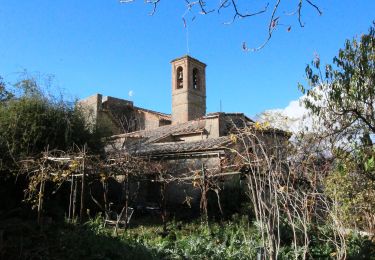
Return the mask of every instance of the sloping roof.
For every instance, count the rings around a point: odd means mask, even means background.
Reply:
[[[217,150],[222,149],[231,142],[230,138],[227,136],[216,138],[210,138],[202,140],[197,141],[183,142],[155,143],[146,144],[142,142],[132,141],[134,142],[126,142],[123,148],[125,151],[130,153],[134,155],[159,155],[175,153],[198,152]]]
[[[201,64],[205,66],[205,67],[208,66],[204,63],[195,58],[192,57],[188,55],[184,55],[184,56],[177,58],[174,59],[170,62],[172,63],[178,60],[185,59],[185,58],[196,62]]]
[[[163,126],[150,130],[144,130],[113,136],[107,140],[117,142],[117,144],[121,146],[123,151],[134,155],[143,156],[145,155],[160,156],[167,154],[189,153],[196,152],[207,152],[215,150],[221,150],[230,144],[231,140],[229,135],[232,131],[233,124],[240,128],[243,127],[251,127],[254,125],[251,119],[245,118],[245,122],[244,122],[242,113],[233,113],[229,114],[223,113],[216,113],[214,114],[210,114],[202,118],[174,125],[169,125]],[[223,132],[224,136],[218,137],[210,137],[200,140],[182,141],[177,137],[191,134],[196,135],[200,133],[204,133],[206,124],[206,120],[214,117],[218,117],[222,118],[226,128],[229,128]],[[263,133],[273,133],[286,135],[286,132],[273,129],[259,129],[258,132]]]
[[[174,125],[170,125],[162,126],[158,128],[150,130],[145,130],[129,133],[113,136],[109,139],[115,140],[117,139],[122,140],[122,149],[126,152],[136,155],[159,155],[177,153],[198,152],[222,149],[224,145],[230,142],[229,136],[225,136],[216,138],[210,138],[194,141],[177,141],[165,142],[166,139],[177,136],[201,133],[205,132],[205,118],[200,119]]]
[[[255,121],[246,116],[244,113],[236,112],[229,113],[223,112],[211,112],[213,113],[209,113],[204,117],[206,118],[222,116],[229,117],[241,117],[249,122],[254,123]]]
[[[168,125],[149,130],[144,130],[113,136],[109,139],[130,138],[135,137],[144,139],[143,142],[145,144],[150,144],[170,135],[182,134],[194,132],[203,131],[205,127],[205,120],[194,120],[189,122],[173,125]]]
[[[149,113],[154,114],[162,118],[167,120],[171,120],[171,115],[169,114],[164,113],[160,112],[147,109],[139,107],[134,106],[134,109],[141,111],[143,111]]]

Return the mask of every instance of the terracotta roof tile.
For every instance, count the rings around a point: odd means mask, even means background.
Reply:
[[[125,142],[123,148],[125,151],[135,155],[157,155],[173,153],[194,152],[222,149],[226,145],[231,142],[229,136],[224,136],[224,137],[204,139],[204,140],[185,142],[154,143],[148,144],[141,142]]]

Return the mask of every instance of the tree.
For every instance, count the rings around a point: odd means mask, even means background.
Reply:
[[[339,50],[338,56],[333,59],[334,66],[328,64],[322,70],[319,57],[316,57],[311,66],[307,66],[306,73],[309,83],[309,87],[305,89],[302,85],[298,86],[306,96],[303,102],[305,106],[317,120],[321,127],[321,133],[320,138],[330,141],[332,149],[331,153],[334,157],[336,166],[327,178],[326,187],[327,193],[339,203],[342,217],[349,226],[358,226],[373,232],[375,228],[375,206],[373,202],[375,198],[374,192],[375,188],[375,149],[371,138],[375,133],[375,33],[375,21],[370,28],[368,34],[363,34],[359,39],[347,40],[344,48]]]
[[[0,104],[7,101],[8,100],[13,97],[12,93],[10,92],[6,89],[6,85],[5,82],[4,82],[2,77],[0,77]]]
[[[95,135],[97,133],[91,133],[87,130],[84,117],[81,111],[67,102],[61,99],[57,99],[42,92],[40,85],[35,78],[27,78],[18,82],[15,87],[20,90],[19,94],[14,90],[4,84],[0,84],[0,151],[1,155],[0,170],[9,173],[9,171],[17,171],[17,164],[20,159],[37,154],[44,151],[48,146],[50,150],[55,149],[65,150],[74,145],[82,145],[86,143],[91,144],[91,148],[100,143],[100,139]]]
[[[375,21],[373,25],[369,30],[369,33],[361,36],[360,40],[356,39],[346,41],[345,48],[339,50],[338,56],[333,59],[335,66],[327,65],[322,69],[318,55],[312,63],[312,67],[308,65],[306,68],[306,73],[310,87],[306,89],[301,85],[298,86],[307,97],[303,101],[306,107],[311,113],[319,118],[319,122],[323,125],[327,134],[338,139],[344,138],[350,141],[358,137],[362,137],[362,144],[371,144],[369,137],[370,134],[375,134],[375,112],[374,108],[375,102],[375,25]]]
[[[268,15],[267,30],[267,36],[263,43],[254,48],[249,48],[244,41],[242,45],[243,50],[248,51],[257,51],[265,47],[272,37],[275,30],[281,26],[285,26],[287,31],[291,31],[292,26],[289,24],[284,24],[282,20],[287,16],[296,16],[300,27],[304,27],[304,23],[302,19],[302,10],[307,6],[312,7],[319,15],[323,15],[321,9],[311,0],[294,0],[295,5],[294,10],[291,11],[281,5],[288,2],[284,0],[276,0],[273,5],[266,1],[264,1],[260,4],[248,3],[248,1],[232,0],[221,0],[217,3],[213,4],[203,0],[192,1],[190,0],[183,1],[186,6],[186,11],[182,17],[184,27],[187,27],[187,20],[186,15],[190,12],[194,14],[192,20],[195,20],[195,11],[201,15],[207,15],[215,12],[219,13],[227,11],[231,12],[232,18],[229,22],[225,22],[225,24],[230,24],[239,19],[248,18],[261,15]],[[152,9],[149,15],[153,15],[162,1],[160,0],[145,0],[145,3],[152,6]],[[122,3],[128,3],[135,2],[135,0],[118,0]],[[246,11],[249,9],[252,9],[256,11]],[[284,8],[281,12],[280,10]]]

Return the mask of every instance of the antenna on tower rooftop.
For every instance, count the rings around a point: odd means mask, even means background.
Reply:
[[[184,17],[186,15],[186,11],[182,18],[184,26],[186,33],[186,41],[187,53],[188,55],[190,51],[189,50],[189,33],[188,26]]]
[[[186,28],[186,39],[187,53],[188,55],[190,53],[189,48],[189,31],[187,26]]]

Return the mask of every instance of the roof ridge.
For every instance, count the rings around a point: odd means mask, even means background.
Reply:
[[[171,114],[167,114],[165,113],[152,110],[143,108],[142,107],[132,106],[136,109],[141,110],[148,112],[154,113],[162,116],[171,118]]]

